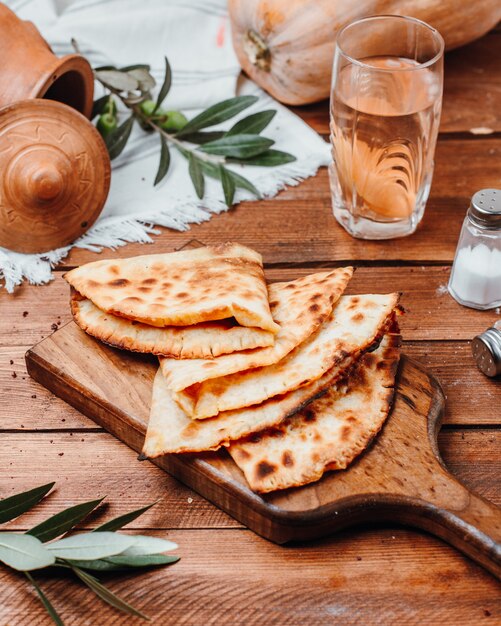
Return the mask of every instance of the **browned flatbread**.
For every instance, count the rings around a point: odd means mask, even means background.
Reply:
[[[228,451],[244,474],[252,490],[263,493],[303,485],[320,479],[324,472],[331,469],[343,469],[366,448],[379,431],[388,415],[392,402],[396,373],[399,357],[399,335],[385,335],[379,348],[374,352],[365,354],[351,372],[345,383],[330,387],[326,394],[311,403],[298,413],[286,419],[272,429],[263,431],[231,444]]]
[[[105,312],[98,308],[89,300],[72,290],[71,309],[75,322],[87,333],[114,347],[139,352],[168,356],[178,359],[208,359],[239,350],[247,350],[274,345],[275,334],[261,329],[239,326],[232,320],[222,320],[202,323],[184,327],[171,326],[160,328],[121,318]]]
[[[353,296],[341,296],[332,313],[319,330],[279,361],[268,366],[252,369],[222,377],[211,379],[178,392],[174,392],[174,398],[187,414],[196,419],[204,419],[215,416],[219,413],[261,403],[274,396],[286,393],[320,378],[323,374],[348,356],[355,360],[379,337],[383,335],[397,305],[400,294],[369,294]]]
[[[268,288],[271,312],[274,320],[279,324],[280,328],[271,347],[244,352],[236,352],[210,360],[206,359],[178,360],[166,358],[160,360],[162,371],[171,390],[178,391],[195,384],[249,369],[270,365],[279,361],[316,331],[331,314],[334,306],[345,289],[353,273],[353,268],[347,267],[308,275],[294,281],[271,284]],[[204,387],[199,387],[201,395]]]
[[[351,351],[337,352],[331,360],[332,366],[313,380],[286,393],[278,394],[259,404],[220,413],[217,417],[201,420],[194,420],[176,403],[160,368],[155,378],[150,416],[143,452],[148,457],[154,458],[163,454],[181,452],[195,452],[207,450],[214,450],[246,435],[280,423],[287,416],[294,413],[307,402],[345,375],[358,359],[361,353],[380,341],[388,324],[387,320],[377,322],[373,319],[370,325],[358,340],[358,346],[351,343]],[[374,295],[370,299],[374,303]]]
[[[203,420],[192,420],[175,402],[160,369],[158,371],[154,380],[151,410],[143,451],[144,457],[153,458],[169,453],[194,452],[214,450],[246,435],[279,423],[286,417],[294,413],[329,386],[345,372],[353,362],[347,358],[343,363],[333,368],[311,384],[281,396],[277,396],[261,404],[220,414],[215,418]]]
[[[173,326],[184,326],[234,317],[241,326],[260,328],[275,334],[280,330],[271,315],[261,257],[257,252],[237,244],[229,243],[220,245],[172,253],[149,255],[123,259],[96,261],[67,272],[64,277],[81,295],[89,299],[101,310],[114,315],[158,327]]]

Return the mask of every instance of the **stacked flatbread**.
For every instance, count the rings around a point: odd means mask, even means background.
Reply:
[[[260,254],[236,243],[188,251],[90,263],[65,274],[72,287],[71,307],[75,321],[85,332],[116,347],[158,355],[161,364],[154,381],[150,418],[142,456],[152,459],[164,454],[209,451],[226,446],[253,490],[263,492],[300,485],[319,479],[326,470],[344,467],[369,444],[389,413],[398,355],[396,318],[399,294],[342,295],[354,271],[350,267],[315,273],[293,281],[266,285]]]
[[[249,248],[236,244],[224,245],[171,253],[141,256],[126,259],[97,261],[77,268],[65,274],[65,278],[73,288],[71,307],[75,321],[86,332],[113,346],[130,350],[183,358],[209,357],[241,350],[274,345],[274,335],[280,330],[271,315],[261,256]]]

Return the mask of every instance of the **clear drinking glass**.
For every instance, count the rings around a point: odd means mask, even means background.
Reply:
[[[367,239],[384,239],[404,236],[414,232],[423,215],[432,180],[434,153],[440,117],[442,99],[444,42],[438,31],[420,20],[399,16],[378,16],[357,20],[344,27],[338,34],[334,58],[330,109],[331,135],[333,162],[330,167],[330,176],[333,211],[336,218],[352,236]]]

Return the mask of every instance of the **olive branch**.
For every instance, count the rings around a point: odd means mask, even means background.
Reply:
[[[153,504],[148,505],[105,522],[90,532],[70,535],[66,535],[102,503],[102,498],[72,506],[52,516],[24,533],[0,532],[0,562],[24,574],[33,586],[49,615],[58,626],[64,626],[62,619],[33,576],[32,571],[48,568],[71,572],[102,600],[120,611],[149,620],[148,617],[111,591],[96,578],[94,574],[118,571],[129,571],[170,564],[178,561],[180,557],[162,554],[178,547],[175,543],[160,538],[138,535],[126,535],[115,532],[147,511]],[[51,483],[0,500],[0,523],[5,523],[23,514],[41,501],[56,483]]]
[[[160,142],[160,157],[154,185],[163,180],[169,171],[171,146],[175,148],[187,161],[189,172],[197,197],[203,199],[205,191],[205,176],[221,181],[225,202],[228,207],[232,206],[236,189],[245,189],[259,198],[260,194],[251,181],[225,166],[232,164],[272,167],[296,161],[292,154],[271,148],[275,142],[261,134],[275,116],[276,110],[267,110],[252,114],[236,122],[227,130],[207,130],[236,116],[258,100],[258,96],[242,96],[230,98],[208,108],[189,121],[181,111],[163,109],[162,105],[170,90],[172,83],[172,74],[169,62],[165,56],[165,74],[155,102],[150,94],[157,84],[150,72],[150,65],[139,64],[118,68],[114,66],[102,66],[94,69],[94,78],[107,90],[106,94],[94,102],[92,119],[98,118],[96,125],[104,139],[111,159],[118,157],[125,148],[134,124],[138,123],[145,132],[157,132]],[[117,105],[117,98],[128,111],[128,116],[122,121]],[[78,45],[72,40],[75,50],[79,52]]]

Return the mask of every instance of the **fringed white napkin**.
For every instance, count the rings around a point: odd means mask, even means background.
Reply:
[[[275,148],[294,154],[298,161],[278,167],[268,168],[234,166],[235,170],[243,173],[265,197],[271,197],[287,185],[295,185],[329,162],[329,145],[299,118],[268,96],[249,80],[240,78],[240,68],[233,50],[225,0],[11,0],[8,4],[21,18],[33,21],[58,56],[73,52],[70,41],[75,37],[82,52],[94,66],[107,64],[124,65],[142,62],[150,64],[157,83],[162,84],[164,54],[168,57],[173,70],[172,88],[164,104],[165,109],[182,109],[190,118],[209,105],[238,94],[256,94],[261,97],[257,103],[242,113],[240,117],[273,107],[279,111],[264,133],[276,141]],[[194,193],[185,159],[173,149],[168,176],[157,187],[153,187],[159,156],[159,139],[136,129],[121,156],[113,162],[111,189],[105,208],[100,218],[88,232],[74,243],[76,247],[99,251],[104,247],[115,248],[130,242],[150,242],[156,224],[178,230],[188,230],[189,224],[207,221],[212,215],[226,210],[220,183],[207,178],[205,197],[201,202]],[[0,276],[9,292],[25,279],[34,284],[41,284],[51,280],[51,268],[65,257],[72,245],[40,255],[24,255],[0,248]],[[238,189],[235,202],[253,199],[250,193]]]

